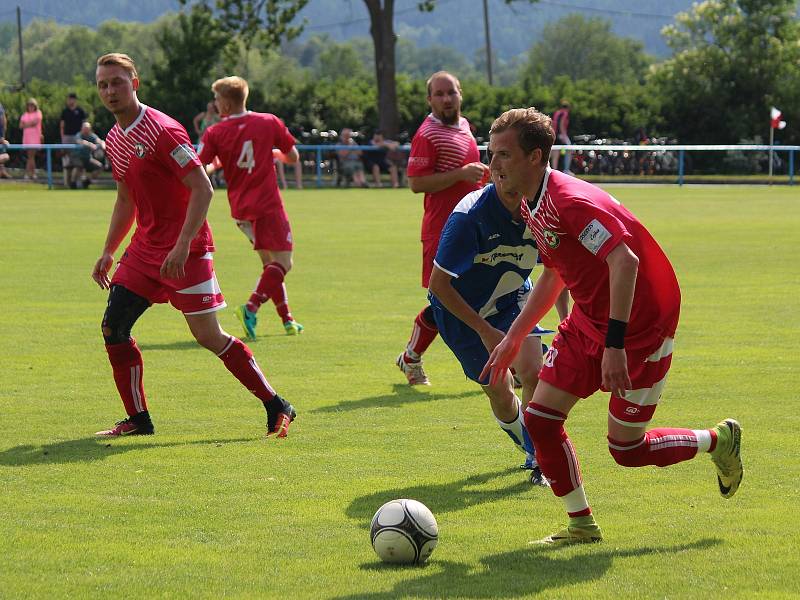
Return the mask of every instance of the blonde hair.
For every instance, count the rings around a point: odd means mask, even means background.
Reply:
[[[449,72],[445,71],[438,71],[431,75],[426,82],[427,94],[429,98],[431,95],[432,82],[437,79],[448,77],[453,79],[460,95],[461,91],[461,87],[460,82],[456,76]]]
[[[98,58],[97,62],[97,66],[120,66],[127,72],[132,79],[138,79],[138,73],[134,62],[132,58],[126,54],[122,53],[108,53]]]
[[[249,88],[246,80],[237,76],[230,76],[216,80],[211,87],[213,92],[223,99],[236,104],[244,104],[249,94]]]
[[[28,105],[33,105],[36,110],[40,110],[39,109],[38,103],[36,99],[32,97],[31,97],[27,99],[26,104],[26,109]]]
[[[547,162],[555,137],[551,118],[532,107],[512,109],[505,112],[494,121],[490,129],[490,135],[500,133],[511,128],[517,132],[517,139],[520,146],[527,155],[538,148],[542,150],[542,162]]]

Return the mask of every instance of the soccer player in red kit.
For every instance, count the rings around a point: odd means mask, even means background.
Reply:
[[[257,313],[262,303],[272,299],[287,336],[303,332],[303,326],[294,320],[289,307],[284,278],[292,266],[292,233],[277,183],[273,156],[288,164],[297,162],[299,157],[294,138],[280,119],[276,115],[246,111],[246,102],[249,92],[248,84],[244,79],[234,76],[217,80],[212,85],[215,101],[222,120],[205,131],[201,140],[198,153],[203,164],[212,165],[217,158],[224,171],[232,216],[261,258],[263,269],[259,280],[248,302],[235,310],[248,339],[256,340]]]
[[[736,493],[744,473],[740,456],[741,425],[728,418],[711,429],[647,428],[657,406],[669,372],[680,307],[680,288],[668,258],[644,226],[614,198],[599,188],[548,167],[548,156],[555,137],[550,118],[532,108],[508,110],[495,121],[490,131],[493,154],[490,165],[494,182],[510,193],[523,193],[522,214],[537,243],[544,267],[522,312],[492,352],[481,376],[491,373],[491,383],[503,377],[529,331],[544,316],[566,284],[574,300],[574,309],[562,324],[543,362],[539,381],[525,414],[526,427],[534,443],[537,459],[556,496],[561,498],[570,519],[567,528],[544,539],[542,543],[565,544],[600,541],[603,537],[586,499],[576,454],[563,425],[575,403],[601,389],[611,393],[608,409],[608,450],[619,465],[634,467],[649,465],[669,466],[708,451],[716,467],[719,490],[726,499]]]
[[[450,214],[461,199],[469,193],[478,189],[488,180],[488,167],[480,162],[480,155],[468,121],[461,114],[462,95],[459,80],[449,72],[441,71],[432,75],[427,82],[427,99],[431,111],[413,137],[407,169],[408,184],[414,193],[424,192],[424,212],[421,231],[423,249],[422,264],[422,286],[427,290],[441,233]],[[410,385],[430,385],[422,364],[422,356],[438,334],[431,307],[427,305],[415,318],[411,337],[404,352],[397,357],[396,364],[406,376]]]
[[[214,191],[184,128],[169,116],[138,102],[139,79],[133,60],[125,54],[110,53],[97,60],[96,80],[99,97],[117,121],[105,141],[118,191],[104,248],[93,269],[92,277],[102,289],[109,289],[108,301],[102,324],[102,331],[116,384],[128,417],[111,428],[96,435],[110,437],[154,433],[144,391],[142,354],[130,332],[136,321],[152,303],[169,302],[182,312],[193,335],[201,345],[215,353],[234,376],[263,403],[267,413],[267,434],[284,438],[295,415],[294,408],[272,389],[247,346],[221,329],[215,312],[226,306],[213,269],[213,239],[205,217]],[[136,230],[113,275],[109,278],[115,252],[135,222]]]

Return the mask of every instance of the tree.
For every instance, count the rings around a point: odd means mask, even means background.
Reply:
[[[800,57],[800,26],[795,18],[795,0],[707,0],[693,5],[692,11],[677,14],[675,24],[665,28],[663,34],[675,54],[658,67],[653,77],[653,86],[663,98],[663,110],[668,121],[672,123],[680,140],[684,142],[733,143],[767,133],[769,109],[771,105],[781,106],[794,123],[800,118],[800,111],[788,101],[798,98],[797,64]]]
[[[211,96],[209,74],[230,39],[228,35],[218,27],[209,8],[202,4],[196,4],[188,13],[179,13],[175,27],[165,28],[157,37],[157,41],[165,56],[164,62],[153,64],[152,82],[145,80],[149,95],[160,109],[172,116],[190,130],[192,119],[199,109],[204,109]]]
[[[643,80],[651,61],[644,52],[642,42],[617,36],[611,30],[611,22],[600,18],[586,18],[576,12],[545,26],[540,39],[530,50],[528,63],[523,71],[538,78],[545,84],[550,84],[559,76],[567,76],[573,81],[585,79],[617,83],[630,83]]]

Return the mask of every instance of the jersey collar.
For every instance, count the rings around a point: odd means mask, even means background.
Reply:
[[[222,120],[235,119],[244,117],[248,115],[251,111],[248,110],[241,113],[233,114],[223,118]]]
[[[525,201],[526,201],[531,214],[532,215],[536,214],[541,204],[542,199],[544,195],[552,169],[551,169],[549,165],[546,168],[542,182],[538,191],[536,195],[536,200],[534,204],[530,200],[526,198]]]
[[[122,130],[123,134],[127,136],[136,126],[140,123],[144,116],[146,111],[150,107],[140,102],[140,110],[137,116],[131,124],[126,129]]]

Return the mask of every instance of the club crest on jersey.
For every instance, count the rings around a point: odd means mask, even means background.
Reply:
[[[134,149],[135,153],[138,158],[143,158],[146,154],[146,148],[144,144],[140,142],[139,142],[135,144]]]
[[[544,229],[542,233],[544,239],[547,244],[550,248],[554,249],[558,247],[560,243],[560,239],[558,235],[554,232],[548,229]]]

